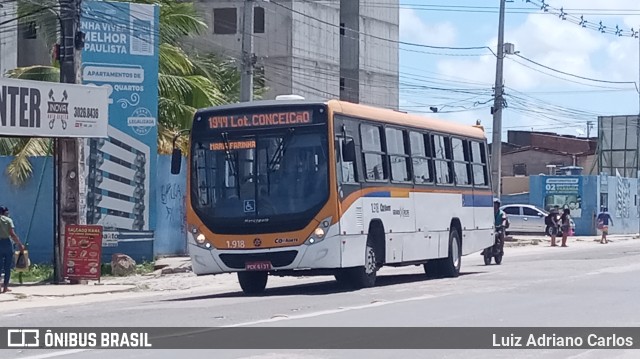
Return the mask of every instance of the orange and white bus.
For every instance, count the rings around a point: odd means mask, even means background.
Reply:
[[[269,275],[334,275],[336,280],[359,288],[375,286],[376,272],[383,266],[423,265],[428,276],[455,277],[459,274],[462,256],[480,251],[494,244],[494,220],[486,138],[482,127],[457,124],[385,109],[339,101],[316,102],[303,100],[279,99],[228,105],[200,110],[196,113],[190,135],[190,150],[186,161],[188,247],[194,273],[200,275],[236,272],[244,293],[258,293],[264,291]],[[172,160],[172,174],[180,173],[182,154],[175,148]]]

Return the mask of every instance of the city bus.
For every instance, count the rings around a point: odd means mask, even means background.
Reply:
[[[458,124],[392,110],[335,100],[313,101],[289,98],[227,105],[198,110],[193,121],[185,167],[187,184],[186,204],[187,238],[193,273],[197,275],[237,272],[239,284],[246,295],[264,292],[269,276],[328,275],[345,285],[355,288],[375,287],[377,271],[384,266],[422,265],[428,277],[458,277],[463,256],[477,252],[494,244],[494,216],[486,136],[481,126]],[[183,155],[174,145],[171,173],[180,174]]]

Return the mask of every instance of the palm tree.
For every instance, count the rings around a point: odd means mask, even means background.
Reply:
[[[133,0],[129,2],[160,5],[159,86],[158,153],[171,153],[173,136],[181,130],[190,128],[194,113],[199,108],[214,106],[238,101],[240,75],[233,62],[221,59],[212,54],[201,55],[188,52],[178,45],[182,39],[202,34],[208,28],[191,2],[177,2],[173,0]],[[0,138],[0,155],[12,155],[17,156],[8,168],[8,173],[14,183],[20,183],[27,179],[31,172],[28,156],[46,155],[50,152],[40,139],[30,139]],[[52,35],[57,33],[57,0],[19,0],[19,17],[24,21],[32,21],[38,24],[50,48],[54,45],[56,40]],[[9,76],[15,78],[48,81],[59,81],[59,70],[54,66],[35,66],[27,68],[19,68],[9,72]],[[264,91],[264,81],[256,78],[255,95],[257,99]],[[182,136],[179,143],[185,149],[186,137]]]

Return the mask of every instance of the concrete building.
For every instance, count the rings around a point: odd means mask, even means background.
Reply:
[[[17,39],[18,31],[15,21],[11,21],[15,18],[16,8],[16,2],[3,2],[0,6],[0,21],[2,24],[2,31],[0,31],[0,75],[4,76],[6,72],[17,67],[18,47],[18,43]]]
[[[503,177],[549,174],[550,169],[546,166],[553,165],[557,169],[568,166],[578,166],[584,169],[584,174],[598,173],[595,166],[597,138],[580,138],[572,136],[565,136],[552,133],[523,131],[508,131],[508,143],[502,143],[502,168],[501,173]]]
[[[374,0],[300,1],[284,0],[277,3],[255,2],[252,32],[257,71],[263,73],[269,90],[265,97],[270,99],[283,94],[297,94],[309,99],[340,98],[344,100],[397,109],[399,100],[399,4],[398,0]],[[188,41],[201,52],[213,52],[240,61],[242,52],[243,0],[199,0],[195,2],[209,25],[209,33]]]

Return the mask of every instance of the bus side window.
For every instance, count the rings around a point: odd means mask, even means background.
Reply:
[[[410,141],[414,180],[416,184],[424,184],[433,182],[433,175],[431,169],[429,155],[431,154],[427,152],[427,146],[425,141],[427,137],[421,133],[412,131],[410,134]]]
[[[455,180],[456,185],[467,186],[472,184],[469,168],[468,161],[469,163],[469,152],[467,146],[467,141],[457,138],[452,138],[451,142],[453,155]]]
[[[482,187],[486,187],[488,184],[488,175],[486,154],[485,150],[485,146],[479,142],[473,141],[471,144],[471,162],[473,177],[473,182],[475,186]]]
[[[388,179],[388,171],[385,165],[385,153],[383,148],[381,127],[372,125],[362,124],[360,128],[364,162],[365,177],[367,181],[382,181],[386,182]]]
[[[356,166],[355,143],[354,139],[350,137],[345,138],[338,136],[336,140],[336,156],[339,174],[342,183],[357,183],[357,175],[355,170]]]
[[[450,138],[439,135],[432,135],[432,141],[434,153],[434,161],[436,173],[436,182],[439,184],[444,184],[446,185],[453,184],[453,180],[451,164],[452,155],[449,142],[450,142]]]

